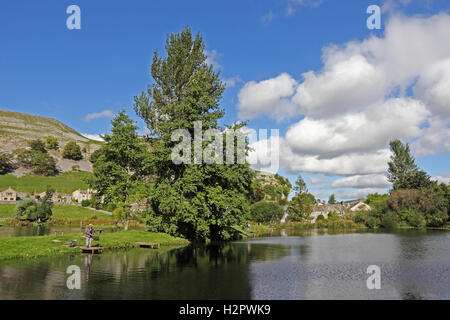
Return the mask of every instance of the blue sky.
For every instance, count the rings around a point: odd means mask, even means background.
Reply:
[[[0,15],[0,108],[55,118],[85,134],[98,134],[107,132],[110,127],[110,113],[125,109],[137,120],[132,109],[133,97],[146,88],[151,81],[149,69],[154,49],[163,52],[166,35],[171,32],[178,32],[185,26],[190,26],[194,32],[200,32],[205,40],[210,60],[229,85],[221,103],[226,112],[222,124],[231,124],[239,120],[247,120],[239,115],[245,110],[251,128],[278,128],[299,160],[285,159],[279,171],[293,182],[297,174],[302,174],[317,197],[325,198],[332,192],[337,193],[339,199],[348,199],[376,190],[382,192],[389,188],[382,183],[367,183],[370,179],[380,180],[381,170],[372,170],[354,162],[366,159],[383,148],[369,150],[356,146],[349,151],[337,147],[334,155],[328,155],[322,150],[299,148],[292,139],[296,132],[304,132],[305,118],[315,120],[309,124],[320,128],[341,121],[338,111],[334,123],[325,113],[315,113],[323,104],[301,101],[297,106],[293,93],[285,95],[274,92],[275,96],[287,100],[299,109],[280,120],[280,106],[275,102],[272,108],[277,114],[271,114],[243,102],[244,94],[253,94],[260,83],[271,79],[276,83],[283,72],[292,80],[294,89],[300,88],[320,100],[321,92],[311,83],[304,82],[303,73],[313,71],[316,78],[328,70],[334,70],[332,61],[326,68],[322,54],[323,49],[333,44],[342,46],[350,41],[356,41],[361,51],[361,41],[373,37],[385,38],[386,22],[400,16],[405,17],[391,24],[393,30],[418,15],[425,19],[449,10],[448,1],[431,0],[427,1],[409,0],[387,1],[279,0],[217,1],[82,1],[19,1],[4,1]],[[450,172],[449,164],[448,120],[450,106],[437,103],[440,97],[431,96],[436,82],[423,80],[414,92],[414,86],[418,79],[430,79],[425,67],[414,74],[403,75],[409,67],[400,70],[393,81],[397,86],[408,85],[405,93],[394,93],[394,97],[419,99],[432,113],[426,116],[420,106],[403,106],[419,113],[404,126],[411,129],[407,132],[397,132],[404,140],[417,144],[417,163],[432,176],[445,180]],[[366,26],[368,5],[378,5],[383,8],[381,30],[369,30]],[[81,30],[67,30],[66,25],[66,7],[76,3],[81,9]],[[349,170],[339,170],[340,162],[336,163],[345,152],[368,157],[348,163],[342,162],[343,167],[349,166]],[[371,61],[370,54],[363,52],[371,67],[386,66],[384,56]],[[432,65],[444,63],[447,52],[443,51],[443,56],[423,58]],[[301,165],[305,153],[318,159],[317,166]],[[353,53],[343,50],[329,54],[338,59],[351,59]],[[363,101],[362,105],[367,112],[377,103],[384,104],[376,96],[374,101]],[[317,79],[317,87],[326,87],[328,79]],[[355,109],[344,111],[355,115],[362,110],[356,105]],[[434,143],[432,150],[425,150],[430,140]],[[85,118],[90,114],[98,114],[89,121]],[[443,134],[442,141],[435,141],[438,134]],[[245,93],[244,86],[256,89]],[[386,92],[392,88],[383,88],[382,95],[386,97]],[[346,177],[333,187],[331,183]],[[354,92],[362,92],[365,88],[356,88]],[[445,83],[447,74],[439,77]],[[360,146],[371,144],[362,140]],[[387,49],[393,46],[385,40]],[[298,123],[297,131],[290,130]],[[372,133],[374,139],[383,139]]]

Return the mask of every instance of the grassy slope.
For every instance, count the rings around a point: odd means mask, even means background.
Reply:
[[[84,239],[81,238],[79,234],[71,234],[73,235],[57,236],[20,237],[0,239],[0,260],[20,258],[25,259],[71,253],[79,253],[81,249],[77,248],[62,247],[63,243],[76,239],[83,244]],[[92,243],[95,245],[96,243],[107,249],[118,249],[133,248],[137,247],[135,242],[148,242],[159,243],[163,246],[177,246],[189,244],[187,240],[170,236],[166,234],[131,230],[129,231],[122,231],[115,233],[108,233],[100,235],[100,241]],[[62,242],[51,242],[56,239]]]
[[[49,185],[59,192],[66,193],[71,193],[78,189],[86,190],[88,187],[84,180],[92,175],[92,173],[86,172],[66,172],[57,176],[47,177],[32,175],[28,175],[18,178],[11,174],[4,175],[0,176],[0,190],[4,190],[10,187],[19,192],[24,192],[28,193],[33,192],[40,193],[46,191],[46,187]]]

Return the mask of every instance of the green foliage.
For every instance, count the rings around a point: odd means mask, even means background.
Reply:
[[[335,195],[333,194],[331,194],[328,201],[328,204],[336,204],[336,202]]]
[[[57,138],[52,136],[48,136],[44,139],[46,139],[45,145],[47,149],[52,150],[58,150],[59,148],[59,144]]]
[[[29,145],[32,151],[37,151],[35,152],[43,153],[47,152],[46,147],[45,149],[45,144],[42,140],[38,139],[39,140],[33,140],[29,142]]]
[[[264,199],[265,197],[265,195],[263,187],[262,187],[260,182],[256,180],[254,180],[251,185],[251,192],[249,196],[250,202],[252,204],[260,201]]]
[[[22,202],[17,205],[15,209],[15,218],[19,220],[24,220],[34,222],[36,221],[45,222],[52,217],[52,206],[53,208],[52,196],[54,191],[48,187],[46,193],[44,197],[39,203],[33,200],[29,199]]]
[[[46,153],[38,153],[33,156],[31,163],[32,172],[37,175],[49,176],[53,176],[57,174],[58,174],[58,169],[56,167],[56,161],[53,157]]]
[[[312,205],[313,205],[312,198],[315,198],[311,194],[307,193],[297,193],[292,199],[289,206],[289,211],[291,214],[290,220],[291,219],[294,221],[308,221],[313,210]]]
[[[143,179],[149,171],[148,164],[149,155],[147,151],[147,147],[143,140],[139,138],[136,132],[137,128],[132,120],[128,117],[124,111],[122,111],[112,119],[112,134],[104,136],[105,143],[97,154],[98,156],[94,163],[94,173],[92,178],[88,182],[91,188],[96,190],[99,197],[104,196],[104,200],[106,204],[110,203],[123,204],[129,207],[133,196],[138,188],[145,183]]]
[[[235,233],[233,226],[243,224],[249,213],[249,205],[248,200],[254,175],[248,164],[174,164],[171,159],[171,152],[178,143],[171,140],[172,134],[176,129],[184,129],[193,135],[194,131],[194,122],[201,121],[203,133],[209,129],[220,129],[217,122],[224,114],[218,105],[225,88],[214,68],[207,64],[204,52],[205,46],[200,35],[193,37],[189,28],[185,28],[181,33],[172,34],[167,37],[166,46],[167,57],[162,57],[155,53],[150,71],[154,81],[147,91],[135,98],[134,109],[147,125],[151,146],[151,168],[157,177],[155,183],[151,186],[150,209],[148,213],[148,223],[156,229],[175,235],[182,235],[190,239],[230,240]],[[224,151],[230,142],[224,141]],[[233,142],[234,151],[238,142]],[[205,150],[206,144],[200,147]]]
[[[403,145],[400,140],[395,140],[390,142],[390,147],[392,152],[391,159],[388,163],[388,179],[393,185],[394,190],[403,189],[417,189],[426,188],[431,186],[431,181],[429,176],[424,171],[420,171],[415,163],[415,158],[411,155],[409,145]]]
[[[340,219],[339,214],[337,212],[331,211],[328,214],[328,215],[327,219],[332,220],[336,220]]]
[[[89,200],[82,200],[81,202],[81,206],[84,207],[89,207],[91,205],[91,201]]]
[[[264,223],[280,221],[283,216],[284,212],[283,208],[278,204],[274,202],[261,201],[252,205],[250,210],[251,212],[251,219],[252,221]]]
[[[102,151],[101,147],[100,149],[95,150],[91,155],[89,159],[90,162],[94,164],[100,156],[102,152]]]
[[[6,174],[7,173],[13,170],[13,166],[10,155],[6,153],[0,153],[0,175]]]
[[[325,219],[324,215],[320,214],[321,215],[317,216],[316,221],[325,220]]]
[[[308,191],[306,183],[303,178],[299,175],[295,183],[294,190],[298,193],[308,193]]]
[[[65,145],[63,152],[63,158],[65,159],[78,160],[82,160],[83,158],[80,147],[75,141],[71,141]]]

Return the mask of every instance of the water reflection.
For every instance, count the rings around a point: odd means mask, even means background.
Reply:
[[[170,250],[166,249],[154,250],[137,249],[128,251],[106,252],[100,255],[80,255],[25,261],[0,262],[0,299],[322,299],[411,299],[450,298],[450,234],[445,232],[397,233],[360,233],[338,234],[322,233],[308,237],[301,233],[296,235],[285,229],[286,237],[280,232],[272,237],[265,237],[231,243],[217,243],[206,246],[196,245]],[[382,290],[368,290],[366,286],[366,268],[372,264],[380,266],[382,273]],[[78,265],[82,271],[83,281],[81,290],[67,290],[66,285],[67,275],[65,271],[69,265]]]

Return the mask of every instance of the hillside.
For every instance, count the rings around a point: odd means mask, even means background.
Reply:
[[[281,204],[285,204],[287,201],[292,188],[292,186],[288,179],[277,174],[273,174],[265,172],[260,171],[256,171],[256,175],[255,179],[253,183],[253,188],[259,190],[264,197],[264,200],[272,201],[276,201]]]
[[[61,147],[70,141],[76,141],[82,148],[91,149],[97,149],[102,143],[87,138],[68,126],[54,119],[45,117],[10,111],[0,110],[0,151],[11,151],[20,147],[27,147],[27,141],[38,139],[45,139],[46,136],[55,136],[58,140]]]
[[[50,136],[57,138],[60,148],[59,152],[53,150],[49,152],[53,157],[57,159],[57,165],[62,172],[71,171],[73,166],[77,165],[81,171],[92,171],[92,164],[87,160],[94,151],[100,148],[102,142],[89,139],[85,137],[73,129],[57,120],[51,118],[4,110],[0,110],[0,152],[12,153],[15,150],[22,148],[28,148],[29,141],[37,139],[45,140],[45,137]],[[85,150],[84,156],[86,160],[78,161],[68,160],[62,158],[62,151],[65,145],[71,141],[75,141],[81,148]],[[21,176],[29,172],[19,167],[13,174],[17,176]]]

